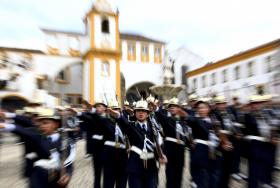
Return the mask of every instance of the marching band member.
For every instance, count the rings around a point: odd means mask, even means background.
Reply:
[[[148,119],[149,115],[148,102],[141,100],[136,103],[134,110],[134,113],[137,120],[134,122],[128,122],[124,117],[120,116],[119,112],[109,109],[110,115],[116,118],[118,123],[120,127],[127,135],[129,139],[131,146],[130,153],[128,161],[128,182],[130,188],[157,188],[157,174],[158,176],[157,159],[161,163],[166,163],[167,161],[166,157],[163,154],[159,145],[157,142],[157,132],[155,127],[151,123]]]
[[[162,109],[168,109],[169,100],[165,99],[162,104]]]
[[[124,103],[122,113],[125,118],[129,121],[135,121],[135,117],[133,113],[133,110],[130,106],[128,101],[126,100]]]
[[[25,129],[31,129],[29,130],[37,131],[37,120],[38,112],[35,108],[25,107],[22,111],[18,111],[15,113],[1,112],[0,116],[4,119],[7,119],[14,122],[14,124],[22,126]],[[28,154],[32,152],[32,143],[31,143],[23,137],[20,136],[21,141],[23,141],[24,145],[24,155],[23,172],[23,176],[26,177],[30,177],[32,172],[33,166],[33,160],[26,157],[24,156],[28,156]]]
[[[79,126],[81,130],[82,137],[85,138],[86,142],[85,147],[85,158],[86,158],[90,157],[92,153],[91,150],[90,145],[92,144],[90,144],[92,139],[90,133],[89,135],[89,131],[87,131],[87,129],[90,125],[89,126],[87,121],[81,121],[79,125]],[[92,107],[87,101],[83,100],[81,104],[81,111],[82,113],[79,114],[82,114],[86,114],[90,112],[92,108]],[[78,115],[79,113],[77,115],[78,119],[79,117]]]
[[[96,101],[94,105],[93,112],[89,112],[79,113],[78,114],[79,119],[87,124],[88,126],[87,128],[88,134],[91,139],[89,143],[90,145],[89,147],[92,154],[92,160],[94,175],[94,183],[93,187],[96,188],[100,188],[101,186],[101,178],[103,167],[102,152],[103,154],[104,141],[102,131],[102,124],[99,117],[105,118],[106,116],[107,103],[104,101]]]
[[[125,134],[124,134],[115,118],[109,116],[105,118],[99,118],[102,125],[102,133],[104,141],[103,154],[102,160],[104,165],[103,168],[103,188],[126,188],[127,182],[127,161],[128,157],[127,148],[127,139]],[[116,100],[109,103],[109,108],[118,112],[121,113],[121,108]]]
[[[217,188],[219,181],[219,168],[217,157],[221,155],[217,149],[219,145],[218,130],[219,132],[219,122],[211,115],[210,106],[208,102],[204,100],[198,100],[195,106],[197,112],[195,116],[188,115],[186,118],[187,126],[190,126],[192,129],[192,137],[193,139],[190,152],[190,167],[191,171],[192,179],[195,184],[196,188]]]
[[[218,96],[214,98],[215,108],[214,113],[217,119],[220,123],[221,125],[220,129],[221,128],[219,133],[221,138],[221,146],[220,148],[222,153],[221,162],[221,170],[220,174],[221,174],[219,186],[221,188],[228,188],[229,184],[230,176],[232,172],[233,156],[233,149],[234,149],[232,144],[234,139],[235,133],[234,122],[234,116],[227,111],[227,103],[224,96]]]
[[[42,109],[39,114],[37,119],[38,123],[38,127],[41,133],[41,134],[37,131],[26,129],[19,125],[8,123],[4,123],[0,124],[0,130],[12,132],[20,136],[21,136],[31,144],[32,144],[32,152],[28,153],[27,157],[33,160],[33,166],[31,174],[29,178],[29,188],[51,188],[66,187],[70,181],[72,175],[73,169],[73,163],[75,156],[75,145],[70,139],[62,140],[59,133],[58,134],[58,129],[61,125],[61,121],[60,117],[55,114],[54,110],[50,109]],[[67,145],[66,149],[62,151],[63,141]]]
[[[260,183],[264,184],[268,187],[271,182],[271,175],[273,167],[272,163],[275,153],[275,148],[277,144],[276,131],[275,127],[273,125],[270,121],[265,115],[262,111],[263,105],[268,99],[264,96],[258,95],[254,95],[250,97],[250,112],[246,114],[244,118],[245,122],[246,130],[246,134],[245,138],[248,142],[248,163],[249,161],[248,167],[249,175],[248,184],[248,188],[258,188]]]
[[[245,126],[242,124],[244,124],[243,119],[242,105],[241,104],[239,101],[239,95],[236,93],[235,93],[232,98],[233,104],[229,106],[228,105],[227,111],[231,114],[233,115],[233,121],[237,123],[233,125],[239,125],[236,130],[240,130],[234,135],[233,141],[232,139],[233,148],[232,175],[231,175],[235,180],[239,181],[243,178],[246,179],[245,175],[240,172],[240,165],[241,157],[244,152],[242,151],[246,150],[246,149],[243,138],[244,130]]]
[[[164,133],[161,125],[156,116],[156,113],[155,113],[157,109],[158,104],[159,106],[159,101],[152,96],[150,95],[146,100],[148,103],[148,107],[150,112],[149,115],[149,120],[154,126],[158,132],[158,141],[161,146],[163,144],[163,140],[162,138],[164,135]],[[166,112],[162,109],[164,112],[162,113],[165,113]]]
[[[193,94],[189,96],[189,108],[185,109],[188,114],[192,116],[196,115],[195,114],[196,109],[195,108],[196,105],[195,105],[198,100],[198,96],[195,94]]]
[[[228,105],[228,110],[230,113],[234,115],[235,121],[238,122],[240,117],[240,116],[239,112],[241,107],[241,103],[239,101],[239,96],[236,94],[234,94],[232,98],[232,100],[233,104],[229,106]]]
[[[167,178],[166,187],[169,188],[179,188],[181,187],[185,158],[186,132],[184,122],[180,117],[178,113],[180,107],[179,102],[177,98],[173,98],[169,101],[168,110],[172,116],[167,116],[158,109],[155,113],[156,117],[161,125],[165,136],[164,143],[164,152],[167,156],[168,162],[166,165],[166,180]],[[155,107],[157,105],[154,103]]]
[[[101,101],[96,101],[92,110],[87,106],[83,112],[68,107],[60,108],[60,114],[51,109],[28,107],[16,114],[14,113],[0,112],[0,118],[5,120],[0,126],[0,131],[13,132],[22,138],[25,143],[25,174],[29,179],[29,188],[52,188],[65,187],[69,184],[73,171],[73,163],[75,156],[75,139],[71,139],[64,125],[74,131],[80,122],[75,116],[79,118],[86,127],[87,133],[90,138],[88,148],[92,154],[92,161],[94,173],[94,188],[101,188],[101,177],[103,177],[102,188],[126,188],[127,180],[130,188],[157,188],[159,178],[158,174],[159,163],[165,164],[166,188],[180,188],[184,171],[186,143],[190,150],[190,173],[193,182],[191,186],[197,188],[228,188],[231,172],[234,179],[239,180],[233,176],[239,173],[240,152],[242,145],[246,145],[248,158],[248,188],[258,188],[262,183],[264,187],[273,187],[272,174],[275,163],[276,149],[278,141],[277,137],[280,121],[276,112],[270,108],[271,95],[255,95],[250,97],[250,103],[242,108],[238,102],[232,106],[228,107],[224,96],[218,96],[213,99],[214,103],[212,110],[207,98],[199,99],[195,96],[190,96],[191,109],[180,107],[178,98],[172,98],[166,107],[161,107],[155,97],[149,96],[146,101],[142,100],[135,103],[135,107],[133,110],[126,101],[122,110],[117,101],[111,101],[107,106],[107,102]]]

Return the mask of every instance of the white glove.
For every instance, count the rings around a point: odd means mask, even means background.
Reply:
[[[59,161],[57,161],[53,159],[48,160],[46,159],[42,159],[37,161],[34,163],[34,166],[37,166],[48,170],[49,169],[59,169],[60,166]]]
[[[235,121],[234,126],[240,128],[244,128],[244,125],[236,122]]]
[[[7,123],[3,123],[0,125],[4,127],[5,128],[0,128],[0,131],[10,132],[15,130],[16,129],[16,125]]]
[[[27,154],[26,153],[25,158],[28,159],[32,160],[38,157],[37,153],[33,152]]]
[[[4,113],[6,118],[12,119],[13,118],[17,116],[15,115],[17,114],[13,113],[6,112]]]
[[[34,166],[36,166],[46,169],[59,169],[60,167],[60,161],[59,154],[56,150],[55,152],[52,152],[51,157],[51,159],[43,159],[39,160],[34,163]]]
[[[163,143],[163,139],[159,132],[158,133],[158,138],[157,139],[160,146],[163,145],[164,141]]]

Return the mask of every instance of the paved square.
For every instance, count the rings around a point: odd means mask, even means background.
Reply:
[[[10,143],[8,143],[1,146],[0,171],[0,176],[1,188],[27,188],[27,181],[21,177],[21,159],[22,145],[17,145]],[[93,176],[92,169],[91,158],[84,158],[84,154],[85,142],[80,140],[77,145],[77,155],[75,165],[74,174],[70,183],[69,188],[75,188],[79,187],[84,188],[88,188],[92,187],[93,183]],[[186,162],[182,188],[189,188],[189,179],[188,162],[189,164],[188,156],[188,152],[186,152]],[[231,181],[231,188],[246,188],[246,184],[243,180],[239,183],[235,181]],[[164,188],[165,181],[164,168],[165,167],[161,167],[160,174],[160,183],[159,188]],[[280,184],[280,172],[275,173],[278,184]],[[245,171],[243,164],[243,170]]]

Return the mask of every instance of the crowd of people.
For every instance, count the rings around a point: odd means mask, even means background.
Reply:
[[[80,139],[86,139],[86,157],[92,157],[94,188],[126,188],[127,184],[131,188],[156,188],[161,180],[158,174],[160,166],[165,165],[166,188],[192,187],[197,188],[225,188],[230,187],[230,179],[238,181],[245,180],[249,188],[276,187],[272,174],[276,167],[277,147],[280,130],[280,113],[279,104],[273,102],[270,95],[250,95],[248,104],[240,104],[237,95],[228,103],[223,95],[210,98],[200,98],[195,95],[190,95],[187,102],[182,103],[176,98],[161,101],[151,95],[132,104],[126,101],[121,107],[117,101],[97,101],[93,104],[84,101],[79,108],[67,106],[52,109],[43,107],[39,104],[33,104],[15,112],[0,111],[0,116],[3,121],[0,125],[0,132],[11,132],[19,136],[24,143],[25,148],[23,173],[29,180],[29,188],[46,188],[67,187],[73,174],[76,149],[76,142]],[[189,161],[189,169],[191,177],[189,185],[183,185],[182,181],[184,173],[185,161]],[[248,172],[242,173],[240,169],[241,157],[247,160]],[[189,152],[189,160],[185,159],[185,152]]]

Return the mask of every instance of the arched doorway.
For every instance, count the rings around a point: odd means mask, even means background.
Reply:
[[[154,84],[150,82],[139,82],[141,83],[137,83],[132,86],[127,90],[126,95],[126,99],[131,103],[135,102],[133,101],[137,101],[140,100],[143,96],[144,98],[147,97],[150,93],[149,88],[153,86],[154,86]]]
[[[58,71],[57,72],[54,79],[51,79],[47,80],[47,83],[43,89],[47,90],[49,94],[57,98],[58,98],[58,103],[61,105],[67,105],[65,104],[73,105],[77,105],[81,104],[82,98],[82,93],[83,87],[82,89],[83,81],[83,66],[81,62],[79,63],[75,62],[77,63],[74,63],[64,67]]]
[[[5,96],[1,98],[1,108],[10,112],[14,112],[16,110],[21,109],[28,105],[28,100],[23,97],[15,95],[7,95],[9,96]]]

